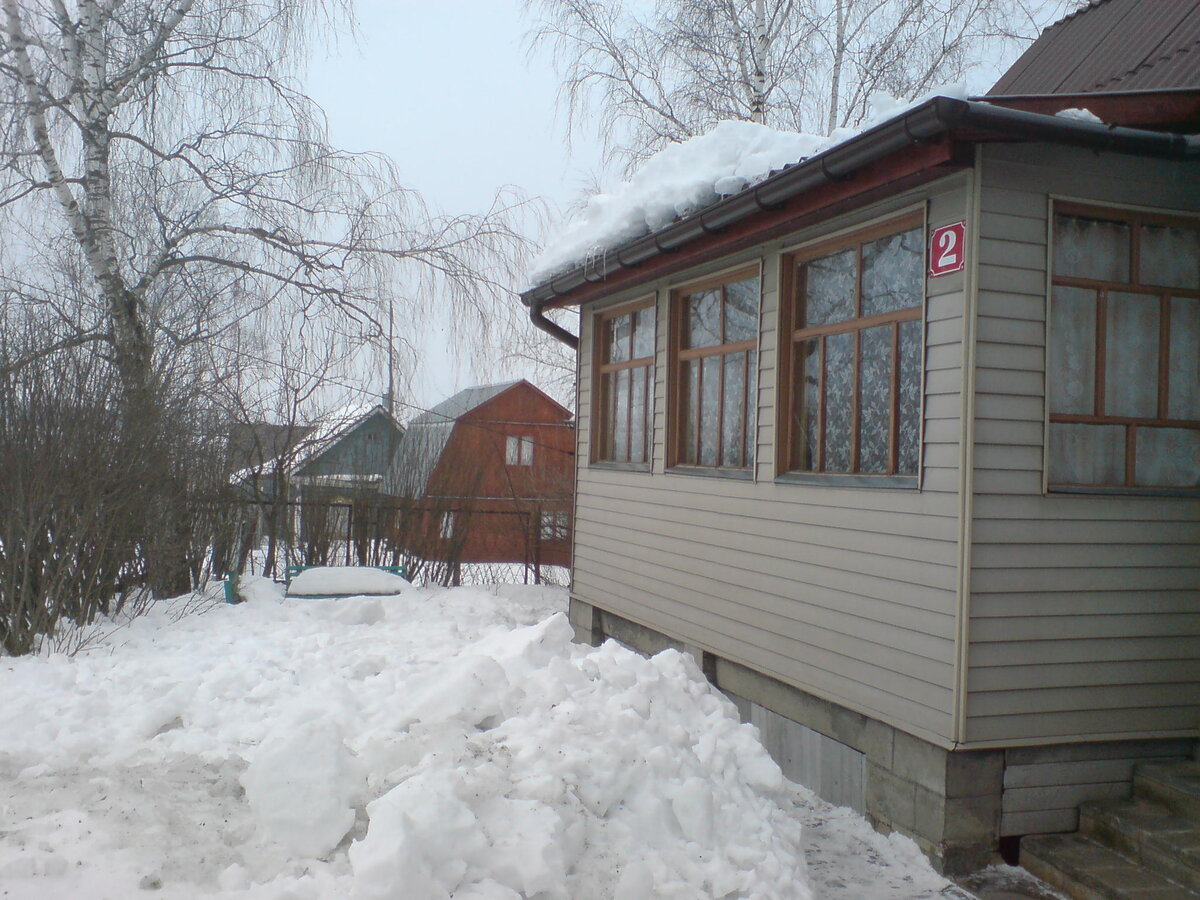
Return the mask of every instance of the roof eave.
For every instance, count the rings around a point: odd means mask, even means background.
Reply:
[[[535,325],[563,339],[545,326],[563,330],[544,316],[545,307],[571,305],[571,294],[582,287],[605,281],[612,272],[642,265],[653,258],[673,252],[694,239],[718,232],[761,211],[773,209],[825,182],[846,179],[861,167],[912,146],[964,131],[967,140],[1000,138],[1046,141],[1114,152],[1168,159],[1195,159],[1200,153],[1197,137],[1112,126],[991,105],[984,102],[936,97],[835,147],[781,170],[755,185],[658,230],[557,275],[521,294],[522,302],[528,306]],[[577,347],[575,336],[565,332],[572,341],[563,341]]]

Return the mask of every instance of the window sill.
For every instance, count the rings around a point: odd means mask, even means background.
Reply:
[[[753,481],[753,473],[751,469],[741,469],[695,466],[674,466],[666,469],[666,474],[706,477],[713,477],[744,481]]]
[[[914,490],[918,487],[918,478],[914,475],[876,475],[812,473],[791,472],[778,475],[774,481],[781,484],[799,484],[832,487],[868,488]]]
[[[640,472],[649,474],[652,466],[648,463],[628,463],[605,461],[591,461],[587,466],[592,469],[597,469],[630,472]]]
[[[1200,487],[1164,487],[1158,488],[1148,487],[1102,486],[1056,486],[1052,485],[1047,488],[1047,495],[1077,495],[1160,498],[1171,498],[1194,499],[1200,498]]]

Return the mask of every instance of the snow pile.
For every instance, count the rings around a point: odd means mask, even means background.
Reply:
[[[863,900],[936,897],[946,886],[906,840],[878,836],[853,812],[830,809],[787,782],[725,698],[707,684],[690,658],[670,650],[647,660],[611,642],[597,649],[571,644],[562,590],[513,586],[488,589],[409,589],[396,597],[337,600],[259,600],[179,618],[166,608],[142,618],[83,654],[0,660],[0,883],[6,900],[53,897],[116,900],[152,890],[161,898],[413,898],[583,900],[728,897],[797,900],[843,893]]]
[[[250,808],[265,833],[298,856],[319,858],[329,855],[355,823],[355,805],[361,803],[365,789],[365,772],[345,743],[339,723],[319,708],[313,707],[297,715],[287,717],[268,734],[251,759],[250,764],[240,779]]]
[[[366,808],[370,821],[366,837],[348,853],[363,897],[386,899],[410,890],[414,896],[549,897],[603,896],[586,891],[589,872],[601,883],[595,851],[621,863],[615,897],[722,896],[807,897],[799,824],[783,814],[779,801],[784,779],[748,727],[738,723],[733,708],[710,688],[691,660],[671,650],[647,661],[613,643],[595,650],[571,646],[571,628],[561,613],[535,626],[479,643],[416,694],[401,713],[397,745],[410,757],[459,757],[455,767],[416,765],[414,772]]]
[[[746,121],[724,121],[707,133],[668,147],[648,159],[629,181],[622,183],[613,193],[593,195],[582,210],[553,239],[534,262],[529,278],[533,286],[544,282],[556,274],[659,228],[767,177],[773,171],[823,152],[936,96],[966,97],[964,86],[941,88],[910,103],[876,91],[869,100],[871,112],[858,127],[837,129],[830,135],[784,132]]]
[[[399,594],[412,587],[409,582],[395,574],[371,567],[315,567],[304,570],[291,580],[287,592],[291,596],[330,596],[385,595]]]

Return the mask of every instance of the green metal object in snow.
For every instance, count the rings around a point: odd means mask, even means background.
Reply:
[[[303,571],[314,568],[323,568],[318,566],[298,565],[292,565],[285,568],[285,586],[290,586],[293,579]],[[380,565],[367,567],[387,572],[399,576],[407,581],[411,581],[407,573],[405,565],[395,566]]]

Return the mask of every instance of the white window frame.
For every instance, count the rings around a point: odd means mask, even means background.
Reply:
[[[508,435],[506,439],[506,466],[529,466],[533,465],[534,445],[534,440],[532,436]]]
[[[563,511],[549,512],[543,511],[540,516],[540,540],[545,541],[566,541],[570,535],[570,513]]]

